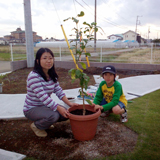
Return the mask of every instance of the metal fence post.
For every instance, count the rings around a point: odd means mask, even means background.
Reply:
[[[150,64],[152,64],[152,53],[153,47],[153,43],[151,43],[151,59]]]
[[[101,51],[100,58],[100,62],[102,62],[102,45],[101,47]]]
[[[11,61],[13,61],[13,52],[12,47],[12,43],[10,43],[11,56]]]
[[[61,46],[59,46],[60,58],[60,62],[61,60]]]

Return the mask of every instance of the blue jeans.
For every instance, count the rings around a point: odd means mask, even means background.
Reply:
[[[125,109],[125,107],[124,102],[123,104],[120,100],[118,103],[118,105],[119,105],[121,109]],[[105,98],[103,98],[102,103],[101,101],[100,105],[104,105],[108,103],[106,102]]]

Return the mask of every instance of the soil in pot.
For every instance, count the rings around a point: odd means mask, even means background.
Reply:
[[[83,109],[76,109],[78,110],[74,110],[70,112],[71,114],[78,115],[83,115]],[[88,110],[87,110],[86,109],[85,115],[90,115],[96,113]]]

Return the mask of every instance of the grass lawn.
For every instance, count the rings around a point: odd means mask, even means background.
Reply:
[[[138,141],[134,151],[131,153],[120,155],[108,157],[109,160],[159,160],[160,158],[160,104],[159,100],[160,96],[160,90],[156,91],[139,98],[133,100],[133,103],[129,103],[128,106],[128,110],[129,120],[125,125],[133,130],[139,134]],[[116,121],[116,116],[114,116],[115,119]]]

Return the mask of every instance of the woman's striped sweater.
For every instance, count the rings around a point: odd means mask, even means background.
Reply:
[[[28,76],[27,81],[27,93],[23,109],[24,112],[29,110],[34,107],[40,107],[45,106],[50,108],[54,111],[56,111],[58,104],[51,98],[51,94],[54,93],[55,93],[57,97],[61,100],[65,95],[61,87],[60,87],[58,82],[56,83],[53,82],[53,80],[45,81],[39,74],[34,72],[35,71],[31,71]]]

